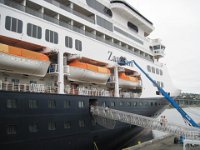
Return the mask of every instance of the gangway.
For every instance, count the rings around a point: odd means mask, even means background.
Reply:
[[[156,86],[159,91],[171,104],[181,115],[184,119],[188,121],[192,126],[184,126],[172,123],[168,123],[162,124],[159,120],[144,116],[136,114],[121,111],[113,109],[107,107],[95,106],[91,106],[90,110],[93,115],[98,123],[103,126],[109,128],[110,128],[114,127],[116,122],[114,121],[118,121],[138,126],[145,128],[148,128],[153,130],[157,130],[170,133],[175,135],[182,136],[183,136],[191,141],[195,141],[196,142],[200,145],[200,127],[183,109],[178,105],[174,99],[170,97],[168,93],[164,91],[164,89],[159,86],[134,60],[130,61],[127,61],[125,57],[120,57],[118,64],[121,65],[127,65],[133,63],[150,81]],[[185,142],[184,145],[185,147]]]
[[[195,127],[179,125],[180,124],[168,123],[162,123],[162,122],[158,120],[153,118],[140,115],[132,113],[125,112],[113,109],[107,107],[97,106],[91,106],[90,109],[91,112],[98,124],[107,128],[114,128],[116,123],[116,121],[118,121],[129,124],[139,126],[144,128],[148,128],[153,130],[157,130],[170,133],[179,136],[183,136],[188,139],[195,140],[200,140],[200,129]],[[113,121],[113,122],[111,121],[112,119]]]
[[[199,125],[184,111],[172,97],[170,97],[168,93],[156,83],[156,81],[151,78],[137,63],[133,60],[129,61],[125,60],[127,59],[123,57],[120,57],[120,59],[118,63],[119,65],[123,65],[134,64],[148,79],[152,82],[154,86],[156,86],[160,93],[164,96],[167,101],[168,99],[168,103],[169,101],[170,103],[181,115],[186,121],[194,127],[196,127],[200,128],[200,125]]]

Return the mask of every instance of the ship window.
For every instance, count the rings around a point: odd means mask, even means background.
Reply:
[[[152,101],[150,105],[153,106],[153,102]]]
[[[56,101],[54,100],[48,100],[48,108],[55,109],[56,107]]]
[[[72,38],[67,36],[65,36],[65,46],[71,48],[72,48],[73,42]]]
[[[12,79],[11,81],[14,85],[18,85],[19,83],[19,79]]]
[[[32,81],[32,80],[28,83],[33,84],[37,84],[37,81]]]
[[[16,134],[16,125],[14,124],[9,124],[7,127],[7,133],[8,135],[12,135]]]
[[[151,68],[148,64],[147,69],[150,73],[151,72]]]
[[[155,69],[156,68],[152,67],[152,73],[155,73]]]
[[[19,33],[22,33],[22,30],[23,24],[21,20],[8,16],[6,16],[5,28],[8,30]]]
[[[64,129],[70,129],[71,127],[71,123],[69,121],[65,121],[64,124]]]
[[[161,87],[163,88],[164,87],[164,83],[162,81],[161,83]]]
[[[79,127],[84,128],[85,126],[85,121],[83,120],[79,120]]]
[[[11,109],[12,108],[17,108],[17,101],[14,99],[8,99],[7,102],[7,108]]]
[[[127,25],[128,27],[136,32],[138,32],[138,27],[132,23],[130,22],[128,22]]]
[[[106,107],[106,102],[103,102],[102,106],[105,107]]]
[[[162,77],[163,73],[163,72],[160,68],[160,74]]]
[[[86,0],[87,4],[94,9],[99,12],[109,17],[112,17],[112,11],[108,8],[104,6],[104,5],[99,2],[95,0]]]
[[[156,74],[159,74],[159,70],[160,69],[156,68]]]
[[[39,128],[38,129],[38,125],[39,127],[38,122],[31,122],[33,123],[29,124],[29,132],[36,133],[34,132],[38,132]]]
[[[69,100],[65,100],[64,103],[64,108],[67,109],[70,107],[70,101]]]
[[[131,102],[127,102],[127,106],[131,106]]]
[[[133,105],[134,107],[137,106],[137,102],[133,102]]]
[[[157,80],[157,85],[160,86],[160,82],[158,81]]]
[[[51,43],[58,44],[58,33],[50,30],[46,29],[45,37],[46,41],[47,41]]]
[[[125,105],[124,104],[121,100],[119,105],[121,106]]]
[[[38,105],[38,101],[36,100],[29,100],[29,108],[32,109],[37,109],[39,104]]]
[[[75,49],[79,51],[82,51],[82,42],[81,41],[76,39],[75,42]]]
[[[79,101],[78,104],[79,109],[80,108],[84,108],[85,105],[83,101]]]
[[[160,45],[155,45],[157,46],[153,46],[154,51],[155,50],[160,49]]]
[[[27,35],[31,37],[38,38],[36,39],[41,39],[42,37],[42,28],[33,24],[28,23],[27,26]]]
[[[99,16],[97,16],[97,24],[102,27],[110,31],[113,31],[113,24],[110,22]]]
[[[48,130],[52,130],[50,131],[56,130],[56,123],[53,121],[49,121],[48,124]]]
[[[156,95],[160,95],[160,92],[158,91],[156,91]]]
[[[115,106],[115,102],[111,102],[110,104],[112,108],[113,107]]]

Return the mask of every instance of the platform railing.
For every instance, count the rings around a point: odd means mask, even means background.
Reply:
[[[42,93],[57,93],[57,87],[47,86],[43,84],[35,84],[33,83],[29,84],[21,83],[17,83],[3,82],[1,79],[0,81],[0,90],[3,91],[8,91],[23,92],[27,92]]]
[[[107,96],[111,97],[113,96],[112,92],[106,90],[93,88],[94,89],[88,89],[83,87],[79,88],[75,88],[68,86],[66,86],[65,91],[65,93],[75,95],[80,95],[95,96]]]
[[[153,118],[140,115],[132,113],[120,111],[120,110],[113,109],[106,107],[95,106],[91,106],[90,110],[92,114],[98,123],[103,126],[107,128],[111,128],[110,127],[114,128],[115,123],[111,123],[114,125],[112,126],[110,126],[111,119],[113,122],[118,121],[125,123],[127,123],[133,125],[139,126],[144,128],[148,128],[154,130],[158,130],[160,131],[169,133],[180,136],[184,136],[187,139],[196,140],[200,140],[200,129],[195,127],[189,126],[185,126],[173,123],[165,122]]]

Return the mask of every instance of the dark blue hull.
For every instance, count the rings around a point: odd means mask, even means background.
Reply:
[[[132,126],[122,123],[117,123],[114,129],[110,130],[97,125],[90,113],[90,105],[94,103],[101,106],[107,106],[111,108],[143,115],[148,116],[157,115],[168,102],[162,98],[158,99],[153,98],[145,99],[137,98],[131,99],[107,97],[99,97],[70,95],[48,94],[14,92],[0,91],[0,149],[3,150],[17,149],[24,150],[67,150],[65,149],[74,150],[85,149],[90,150],[94,150],[96,146],[100,150],[119,149],[126,145],[129,140],[137,136],[143,129],[139,127]]]

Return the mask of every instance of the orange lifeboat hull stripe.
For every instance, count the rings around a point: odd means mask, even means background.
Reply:
[[[119,76],[119,78],[125,80],[133,82],[139,82],[139,79],[138,78],[129,76],[124,73],[120,73]]]
[[[81,62],[78,60],[76,60],[74,61],[70,63],[69,62],[69,66],[77,67],[80,68],[89,70],[95,72],[106,74],[110,74],[110,70],[108,68],[96,66],[91,64]]]
[[[31,51],[26,49],[16,47],[7,45],[5,44],[1,44],[0,42],[0,52],[7,53],[5,54],[13,55],[26,58],[29,59],[31,59],[43,61],[49,61],[49,60],[48,56],[45,55],[40,53]]]

